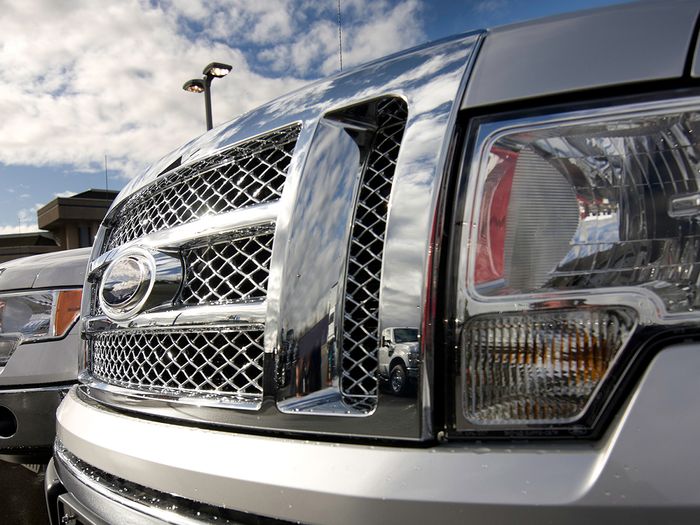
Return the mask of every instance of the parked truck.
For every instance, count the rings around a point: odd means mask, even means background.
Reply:
[[[46,463],[51,456],[55,437],[55,411],[68,390],[77,383],[80,343],[79,330],[77,326],[80,310],[82,290],[89,253],[87,248],[26,257],[0,263],[0,460],[18,463]]]
[[[639,2],[460,35],[348,70],[271,102],[209,132],[163,158],[123,189],[101,227],[90,261],[83,300],[84,358],[80,385],[72,389],[59,408],[55,453],[45,481],[53,523],[466,523],[698,523],[700,460],[694,445],[700,419],[700,312],[700,61],[697,43],[698,1],[669,2]],[[401,396],[382,388],[382,334],[415,329],[415,389]]]

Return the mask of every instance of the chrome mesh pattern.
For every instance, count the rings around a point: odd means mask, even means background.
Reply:
[[[265,297],[269,274],[269,270],[274,234],[270,232],[265,234],[241,238],[220,240],[201,246],[185,249],[181,252],[185,268],[185,276],[180,294],[180,303],[190,305],[233,302]]]
[[[378,314],[381,269],[389,199],[399,150],[407,118],[407,108],[402,100],[391,98],[379,102],[377,118],[378,127],[362,178],[352,231],[346,282],[343,326],[344,334],[342,348],[342,372],[341,389],[346,403],[360,410],[369,411],[376,405],[377,389],[377,356],[379,343]]]
[[[208,329],[199,331],[115,331],[91,336],[88,342],[91,351],[90,370],[93,377],[108,384],[140,391],[187,396],[211,396],[222,395],[250,399],[262,399],[263,357],[263,330],[227,331]]]
[[[118,209],[109,225],[103,252],[148,234],[190,222],[206,215],[216,215],[260,203],[273,201],[280,198],[288,169],[299,132],[300,126],[294,125],[245,142],[221,153],[172,171],[129,199]]]

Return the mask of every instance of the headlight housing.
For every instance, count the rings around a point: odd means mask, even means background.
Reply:
[[[80,289],[64,290],[32,291],[25,292],[0,294],[0,367],[5,365],[13,353],[20,344],[29,343],[63,337],[78,318],[80,311],[80,306],[82,293]]]
[[[461,238],[458,242],[460,291],[457,316],[462,322],[459,336],[458,427],[464,430],[495,429],[510,430],[577,426],[592,409],[593,400],[620,378],[620,362],[633,351],[629,341],[644,326],[697,324],[700,286],[700,101],[686,99],[546,116],[480,122],[469,177]]]

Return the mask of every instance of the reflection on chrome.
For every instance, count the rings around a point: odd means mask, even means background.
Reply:
[[[397,327],[383,329],[378,356],[378,371],[380,379],[387,383],[387,389],[390,394],[397,395],[405,395],[416,386],[416,382],[419,376],[420,359],[419,328]]]
[[[398,368],[394,376],[394,390],[378,387],[391,377],[390,363],[384,363],[382,339],[402,338],[401,328],[416,332],[416,342],[398,343],[423,351],[418,335],[429,268],[429,243],[434,207],[444,171],[451,133],[474,50],[482,35],[472,34],[406,52],[350,71],[282,97],[196,139],[162,159],[141,176],[132,180],[116,201],[98,237],[90,277],[93,287],[110,261],[132,246],[172,255],[182,261],[182,282],[191,287],[187,295],[179,293],[123,322],[107,319],[96,309],[85,324],[87,336],[121,330],[207,329],[215,325],[232,331],[257,324],[263,328],[262,391],[271,404],[263,403],[254,426],[293,432],[313,426],[315,432],[338,432],[339,419],[316,417],[311,424],[302,414],[353,416],[356,434],[417,438],[430,431],[421,406],[431,397],[422,378],[428,365],[407,351],[405,383]],[[110,240],[121,209],[141,206],[140,196],[150,199],[175,179],[176,192],[183,192],[180,174],[204,175],[224,162],[229,170],[241,170],[244,180],[268,180],[261,157],[277,171],[269,175],[285,185],[270,189],[279,196],[232,210],[226,207],[203,216],[171,219],[156,211],[163,229],[145,226],[141,236],[126,235],[121,245]],[[233,426],[250,424],[243,411],[200,410],[191,404],[185,413],[155,396],[142,403],[143,392],[129,405],[132,410],[157,410],[164,417],[206,420]],[[122,405],[130,394],[127,388],[115,395],[96,385],[92,396]],[[254,239],[243,251],[218,249],[247,238]],[[266,152],[248,167],[243,152]],[[283,167],[269,152],[276,148],[289,160]],[[250,262],[252,256],[256,262],[241,274],[240,269]],[[202,247],[189,256],[185,253],[191,247]],[[139,232],[142,227],[135,222],[130,231]],[[293,148],[286,147],[293,131]],[[207,275],[217,283],[211,287]]]

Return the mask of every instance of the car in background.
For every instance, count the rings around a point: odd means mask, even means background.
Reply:
[[[418,378],[420,353],[419,344],[419,334],[417,328],[403,327],[391,327],[383,330],[378,355],[378,373],[380,380],[384,381],[391,392],[399,396],[406,393]]]
[[[48,460],[55,435],[55,410],[68,390],[77,380],[80,341],[78,323],[84,276],[90,249],[80,249],[26,257],[0,264],[0,460],[18,463],[40,463]]]

